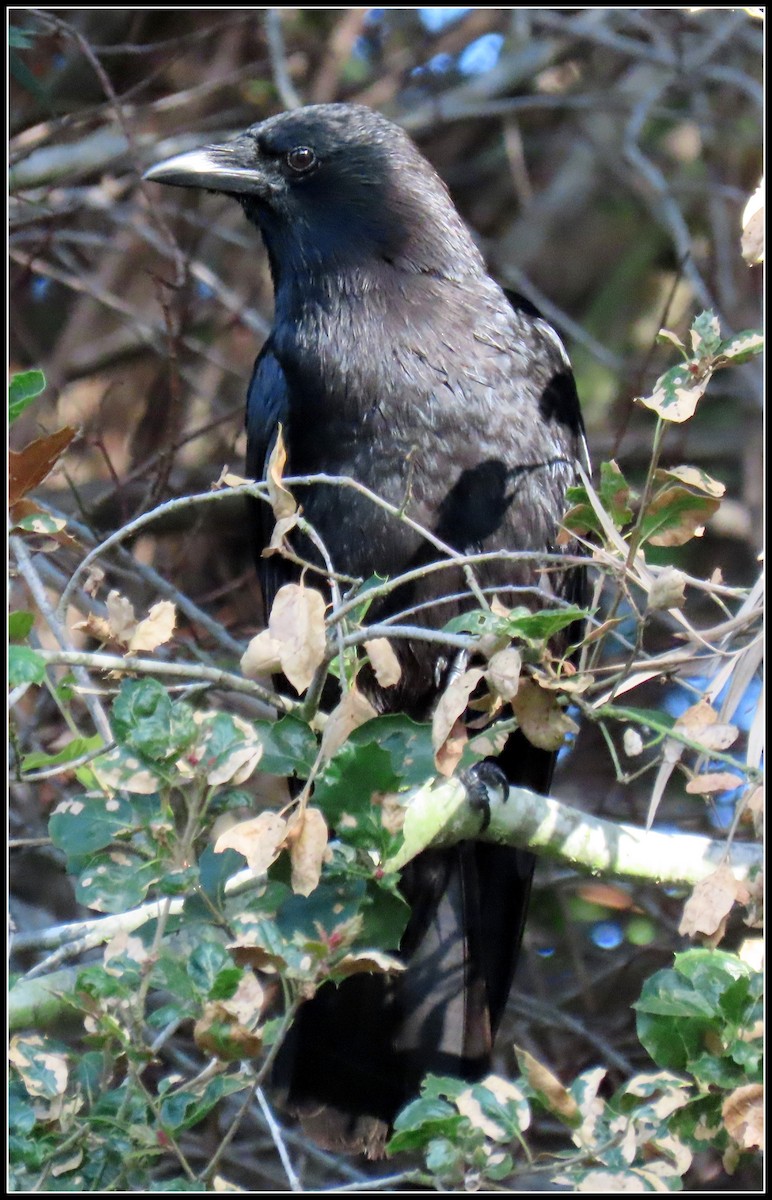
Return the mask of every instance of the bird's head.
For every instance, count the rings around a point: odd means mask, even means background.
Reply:
[[[145,179],[228,194],[239,200],[250,220],[259,226],[265,240],[277,286],[288,274],[340,271],[353,264],[360,270],[368,263],[387,263],[402,271],[458,278],[482,273],[482,261],[441,180],[402,129],[363,105],[329,104],[311,106],[279,114],[255,125],[228,142],[185,152],[149,168]]]

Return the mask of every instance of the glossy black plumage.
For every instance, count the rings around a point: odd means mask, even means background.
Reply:
[[[247,398],[248,474],[262,478],[281,423],[292,476],[324,472],[358,479],[457,550],[554,550],[557,526],[583,443],[581,416],[570,367],[557,336],[528,303],[506,295],[492,279],[438,176],[399,127],[361,106],[321,105],[273,116],[231,142],[174,158],[147,173],[152,180],[231,193],[264,236],[275,288],[275,324],[255,364]],[[278,1066],[287,1101],[321,1142],[379,1153],[390,1121],[429,1070],[475,1077],[487,1068],[491,1044],[509,990],[526,911],[533,859],[518,851],[479,844],[423,855],[406,870],[402,886],[414,910],[402,947],[409,968],[396,983],[363,976],[322,990],[302,1010]],[[418,534],[350,490],[318,485],[297,491],[305,516],[321,536],[337,570],[356,577],[394,576],[440,557]],[[450,668],[435,646],[395,641],[403,671],[399,685],[386,691],[365,679],[371,700],[380,709],[427,718]],[[397,592],[372,617],[416,607],[411,623],[442,624],[472,600],[441,603],[441,597],[466,591],[463,575],[456,569],[433,574]],[[477,569],[478,582],[513,601],[508,585],[529,589],[516,602],[544,603],[544,592],[573,597],[577,573],[546,574],[533,565],[496,564]],[[554,758],[514,735],[500,761],[511,783],[548,790]],[[257,558],[267,606],[294,568],[278,557],[259,558],[270,533],[270,510],[254,506]]]

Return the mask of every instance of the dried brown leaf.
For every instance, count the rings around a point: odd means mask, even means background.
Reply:
[[[652,582],[647,598],[647,611],[679,609],[685,605],[685,578],[682,572],[672,567],[666,567]]]
[[[293,496],[282,482],[282,478],[287,459],[287,455],[281,425],[279,425],[275,445],[270,455],[266,473],[269,497],[274,516],[278,520],[292,516],[297,511],[297,506]]]
[[[291,884],[293,892],[307,897],[318,885],[328,845],[328,829],[323,815],[319,809],[307,806],[298,818],[289,824],[288,833],[291,867]]]
[[[128,648],[129,652],[150,652],[171,639],[176,623],[176,607],[171,601],[163,600],[153,605],[149,611],[148,616],[140,621],[129,637]]]
[[[707,794],[736,788],[740,785],[741,781],[738,777],[730,772],[712,772],[698,775],[688,781],[685,788],[686,792],[690,794]]]
[[[718,714],[707,700],[702,699],[685,710],[677,720],[674,726],[691,736],[693,730],[703,728],[718,721]]]
[[[454,679],[440,697],[434,712],[432,726],[432,741],[435,751],[439,751],[449,736],[457,720],[465,711],[468,705],[469,697],[483,677],[484,672],[478,668],[470,668]]]
[[[47,476],[75,437],[77,431],[71,427],[65,426],[57,431],[30,443],[20,451],[9,451],[8,461],[9,477],[8,503],[12,507],[28,492],[39,485]]]
[[[505,701],[510,701],[517,692],[521,677],[522,659],[520,652],[512,646],[493,654],[489,661],[485,674],[490,689]]]
[[[240,667],[243,675],[249,679],[256,679],[262,676],[276,672],[281,669],[281,643],[267,630],[263,630],[250,641],[240,661]]]
[[[521,729],[530,742],[541,749],[555,751],[559,749],[567,734],[577,732],[577,725],[561,708],[554,693],[538,686],[533,680],[524,679],[512,701],[512,707]]]
[[[462,719],[458,718],[449,732],[444,743],[435,752],[434,758],[436,768],[439,774],[448,778],[453,775],[462,757],[469,739],[467,729]]]
[[[728,866],[720,866],[707,877],[699,882],[686,902],[679,929],[680,934],[689,936],[704,935],[710,938],[723,930],[723,925],[738,897],[739,884]]]
[[[377,681],[381,687],[387,688],[393,686],[399,681],[402,672],[398,657],[387,638],[376,638],[364,641],[364,647],[369,657],[371,665]]]
[[[382,952],[374,950],[368,950],[348,954],[335,965],[336,974],[347,976],[363,973],[374,974],[396,974],[405,970],[405,964],[393,957]]]
[[[321,740],[321,756],[326,761],[332,757],[348,738],[352,731],[377,716],[377,712],[370,702],[356,687],[352,687],[342,698],[327,720]]]
[[[765,224],[764,183],[763,178],[759,185],[747,202],[742,215],[742,229],[741,248],[742,256],[749,265],[758,265],[764,261],[765,249]]]
[[[233,1061],[256,1057],[260,1053],[262,1046],[262,1035],[248,1028],[235,1018],[228,1008],[226,1002],[217,1001],[206,1004],[201,1018],[194,1024],[193,1035],[196,1046],[201,1050],[223,1061]]]
[[[762,1084],[749,1084],[737,1088],[726,1097],[722,1106],[722,1116],[727,1130],[732,1138],[744,1149],[762,1149],[764,1142],[764,1089]]]
[[[718,714],[708,701],[703,699],[688,708],[675,722],[674,728],[707,749],[719,750],[727,748],[733,744],[739,733],[737,727],[724,723],[719,723]]]
[[[107,598],[106,605],[108,617],[108,622],[112,639],[123,645],[127,645],[136,628],[136,617],[133,606],[130,601],[116,590],[111,590]]]
[[[325,600],[320,591],[298,584],[287,584],[280,588],[274,601],[268,623],[268,633],[279,643],[281,668],[289,681],[299,694],[306,690],[324,659],[326,647],[325,618]]]
[[[621,911],[640,911],[634,904],[629,892],[615,885],[597,882],[581,883],[577,889],[577,895],[589,903],[597,904],[610,909]]]
[[[552,1072],[528,1052],[517,1045],[514,1048],[520,1072],[532,1087],[546,1098],[549,1109],[565,1121],[572,1125],[578,1125],[581,1120],[581,1111],[575,1099]]]
[[[288,534],[298,523],[298,514],[294,513],[288,516],[278,519],[275,524],[271,536],[269,544],[265,547],[261,553],[261,557],[269,557],[275,554],[283,552],[286,548],[286,538]]]
[[[251,1027],[260,1019],[265,1003],[265,991],[262,985],[252,971],[245,971],[241,978],[233,995],[226,1000],[221,1000],[222,1007],[244,1026]]]
[[[243,855],[252,870],[263,873],[275,861],[285,842],[287,831],[287,823],[284,818],[273,812],[264,812],[255,817],[233,825],[218,837],[214,846],[215,853],[220,853],[231,847]]]

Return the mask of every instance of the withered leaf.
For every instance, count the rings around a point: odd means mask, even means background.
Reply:
[[[220,853],[229,848],[236,850],[244,856],[249,867],[258,872],[264,872],[274,862],[281,850],[285,841],[287,830],[287,823],[284,818],[273,812],[264,812],[255,817],[235,824],[221,834],[217,839],[214,846],[215,853]]]
[[[536,1091],[544,1097],[550,1110],[572,1126],[581,1124],[581,1111],[575,1099],[551,1071],[527,1051],[515,1044],[514,1048],[520,1073]]]
[[[552,751],[558,750],[567,734],[577,732],[577,725],[561,708],[554,693],[540,687],[531,679],[524,679],[512,701],[512,707],[521,729],[531,743],[540,748]]]
[[[249,679],[256,679],[264,675],[271,674],[281,669],[281,643],[266,629],[251,639],[240,661],[240,667],[243,675]]]
[[[297,506],[293,496],[282,482],[282,478],[287,459],[287,455],[281,423],[278,428],[276,442],[270,455],[266,473],[266,479],[271,506],[275,517],[278,520],[292,516],[296,512]]]
[[[493,654],[489,661],[485,674],[486,679],[492,691],[506,701],[511,700],[516,693],[520,682],[522,659],[520,652],[515,647],[510,647]]]
[[[741,785],[741,781],[738,776],[730,772],[708,772],[696,776],[687,782],[685,791],[690,794],[706,794],[734,789]]]
[[[722,929],[723,924],[737,899],[739,884],[728,866],[720,866],[707,877],[699,882],[686,902],[678,933],[683,935],[694,936],[700,934],[711,938]]]
[[[372,704],[356,687],[352,687],[343,696],[339,703],[330,715],[325,725],[321,741],[321,756],[326,761],[332,757],[355,729],[378,715]]]
[[[151,607],[147,616],[137,623],[135,629],[129,635],[128,648],[129,652],[150,652],[171,639],[176,623],[176,609],[174,604],[166,599],[158,602]]]
[[[432,743],[435,751],[439,751],[447,739],[457,720],[465,711],[468,705],[469,697],[483,677],[484,672],[478,668],[470,668],[452,680],[439,699],[434,712],[432,724]]]
[[[279,643],[279,654],[282,671],[299,694],[306,690],[324,659],[326,647],[325,620],[325,599],[320,591],[299,584],[287,584],[280,588],[274,601],[268,623],[268,630],[272,638]]]
[[[732,1138],[743,1148],[747,1150],[756,1148],[761,1149],[764,1143],[764,1089],[762,1084],[749,1084],[737,1088],[726,1097],[722,1106],[722,1116],[727,1130]]]
[[[9,451],[9,484],[8,503],[12,507],[28,492],[39,485],[47,476],[75,437],[77,431],[68,425],[57,431],[30,443],[19,452]]]
[[[387,688],[395,685],[401,677],[401,667],[397,656],[388,639],[384,638],[377,638],[364,641],[364,647],[368,655],[377,681],[381,687]]]
[[[296,820],[292,821],[287,829],[291,866],[291,884],[293,892],[307,897],[318,885],[328,844],[328,829],[323,815],[319,809],[307,806]]]

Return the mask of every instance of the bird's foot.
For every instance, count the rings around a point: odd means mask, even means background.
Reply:
[[[490,790],[499,793],[503,802],[507,800],[509,789],[509,782],[505,773],[494,759],[484,759],[462,773],[460,778],[466,790],[471,807],[480,812],[482,819],[480,833],[489,827],[491,814],[489,796]]]

